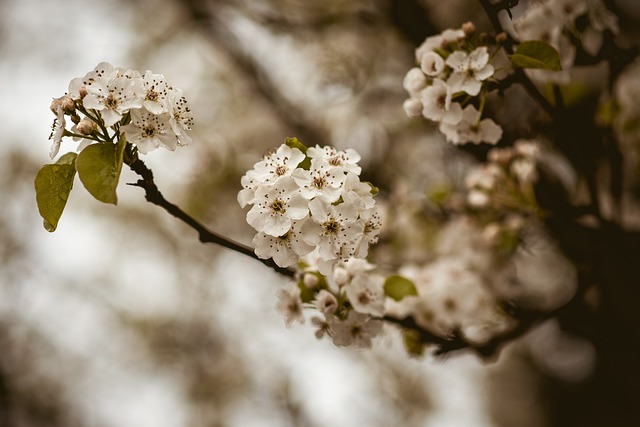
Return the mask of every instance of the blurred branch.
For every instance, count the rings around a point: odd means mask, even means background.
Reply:
[[[292,104],[280,90],[261,70],[259,62],[244,50],[236,36],[229,28],[221,12],[230,6],[223,0],[202,1],[198,0],[183,0],[182,4],[195,23],[206,36],[228,53],[229,57],[242,75],[243,80],[253,82],[255,89],[255,95],[273,106],[272,110],[287,126],[291,127],[295,135],[310,146],[321,144],[325,137],[323,132],[309,125],[308,121],[294,113],[301,109],[297,106]]]
[[[182,209],[166,200],[157,187],[155,183],[152,171],[139,159],[135,159],[129,166],[136,173],[143,178],[134,183],[128,184],[145,189],[145,200],[160,207],[192,228],[198,233],[199,241],[203,243],[214,243],[257,260],[281,274],[290,277],[294,277],[294,271],[280,267],[271,259],[266,260],[258,258],[252,248],[241,244],[213,232],[208,229],[186,213]]]

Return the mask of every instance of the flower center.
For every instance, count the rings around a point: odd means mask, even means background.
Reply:
[[[114,97],[112,93],[108,93],[110,94],[105,98],[104,103],[105,106],[110,109],[114,109],[118,106],[118,102],[116,98]]]
[[[323,226],[325,230],[326,234],[337,234],[337,233],[340,229],[340,223],[334,219],[332,218],[324,223]]]
[[[275,169],[275,174],[279,176],[281,176],[285,174],[287,169],[286,168],[284,165],[278,165]]]
[[[286,212],[286,206],[283,200],[281,199],[276,199],[271,203],[270,207],[272,211],[272,212],[281,214]]]

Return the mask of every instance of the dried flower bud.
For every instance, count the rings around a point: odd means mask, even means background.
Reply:
[[[86,88],[86,87],[82,86],[78,91],[80,98],[81,99],[82,99],[86,96],[88,92]]]
[[[83,135],[91,135],[95,130],[95,123],[89,119],[88,118],[84,118],[77,124],[76,128],[77,132]]]
[[[78,114],[75,114],[71,115],[71,121],[75,124],[77,125],[81,120],[80,116]]]

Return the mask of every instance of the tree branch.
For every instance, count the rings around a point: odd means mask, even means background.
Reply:
[[[141,177],[137,182],[128,184],[142,188],[145,192],[145,200],[160,207],[195,230],[198,234],[199,241],[203,243],[214,243],[250,257],[273,269],[279,273],[289,277],[294,277],[295,272],[289,269],[280,267],[271,259],[261,259],[257,257],[252,248],[226,238],[211,231],[174,204],[166,200],[157,187],[155,183],[152,171],[139,159],[135,159],[129,165],[131,169]]]

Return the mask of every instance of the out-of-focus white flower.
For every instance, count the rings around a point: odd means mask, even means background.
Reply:
[[[303,309],[300,294],[300,290],[297,286],[293,286],[287,289],[282,289],[277,292],[278,302],[275,309],[282,313],[285,318],[285,322],[288,328],[295,321],[302,323],[304,323]]]
[[[316,296],[314,303],[317,309],[326,315],[331,315],[335,313],[338,307],[338,302],[336,297],[329,291],[322,289]]]
[[[378,335],[382,332],[383,325],[381,320],[377,319],[372,319],[369,315],[358,313],[354,311],[350,311],[346,320],[339,320],[334,317],[330,323],[330,327],[333,333],[333,343],[337,346],[342,347],[353,346],[357,348],[370,348],[372,343],[372,338]]]
[[[413,96],[417,96],[427,85],[427,80],[425,75],[420,68],[414,67],[408,71],[404,78],[403,83],[403,88]]]
[[[353,279],[345,288],[346,294],[354,310],[360,313],[369,314],[373,316],[382,316],[384,313],[385,296],[383,287],[385,278],[380,275],[376,274],[358,274]]]
[[[403,102],[403,108],[408,117],[420,117],[422,114],[423,106],[421,100],[416,98],[409,98]]]
[[[489,118],[481,119],[481,114],[473,105],[469,105],[462,111],[462,120],[456,124],[450,124],[443,121],[440,125],[439,129],[445,136],[448,141],[454,144],[461,144],[470,143],[478,144],[483,142],[496,145],[502,136],[502,128]]]

